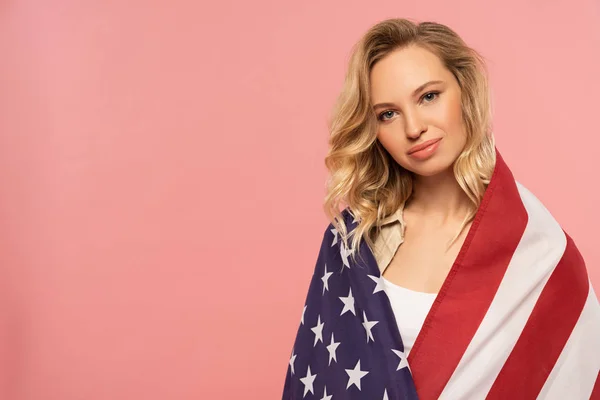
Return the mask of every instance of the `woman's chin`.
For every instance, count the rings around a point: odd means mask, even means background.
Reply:
[[[425,177],[430,177],[442,174],[449,173],[453,174],[452,164],[441,163],[437,163],[431,162],[433,163],[427,163],[423,165],[417,166],[411,166],[410,168],[406,168],[418,176]]]

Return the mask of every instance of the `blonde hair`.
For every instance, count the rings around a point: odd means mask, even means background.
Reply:
[[[414,174],[400,166],[385,149],[377,139],[378,120],[371,104],[369,75],[374,64],[391,52],[410,45],[417,45],[430,51],[438,56],[444,65],[456,78],[461,89],[461,103],[467,138],[465,147],[453,165],[454,176],[472,203],[472,207],[450,245],[458,238],[465,227],[474,218],[494,169],[496,158],[494,137],[491,128],[491,105],[486,66],[483,58],[478,52],[471,48],[449,27],[435,22],[423,22],[418,24],[406,19],[395,18],[382,21],[371,27],[353,47],[342,89],[334,106],[332,115],[328,123],[330,133],[328,154],[325,159],[325,165],[329,171],[324,204],[325,213],[340,235],[342,242],[354,260],[362,238],[372,249],[381,227],[381,221],[394,212],[409,199],[412,193]],[[358,222],[357,226],[348,234],[340,206],[345,205]]]

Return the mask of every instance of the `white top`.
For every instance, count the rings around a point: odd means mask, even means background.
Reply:
[[[388,295],[391,305],[401,336],[404,347],[404,352],[407,357],[413,345],[427,315],[437,295],[436,293],[429,293],[416,291],[399,286],[389,281],[382,276],[384,284],[384,292]]]

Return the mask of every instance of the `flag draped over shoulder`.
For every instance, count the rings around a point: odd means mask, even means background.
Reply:
[[[497,150],[497,161],[492,178],[462,247],[429,312],[409,356],[405,357],[402,339],[375,259],[366,242],[361,241],[359,252],[366,261],[353,263],[332,223],[325,231],[290,357],[283,390],[283,400],[300,399],[338,400],[347,399],[383,400],[404,399],[565,399],[573,400],[600,398],[600,305],[589,280],[583,259],[573,241],[539,200],[515,179]],[[346,208],[342,214],[349,232],[358,224]]]

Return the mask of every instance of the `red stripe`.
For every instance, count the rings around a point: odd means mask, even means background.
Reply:
[[[495,381],[486,399],[533,398],[537,397],[578,320],[588,296],[589,284],[586,268],[583,259],[570,236],[565,233],[567,240],[567,245],[563,256],[547,282],[516,344]]]
[[[600,400],[600,372],[599,372],[593,389],[589,400]]]
[[[493,175],[464,243],[429,313],[408,357],[419,398],[423,400],[437,399],[450,378],[488,309],[527,224],[528,217],[512,174],[496,149],[496,164]]]

